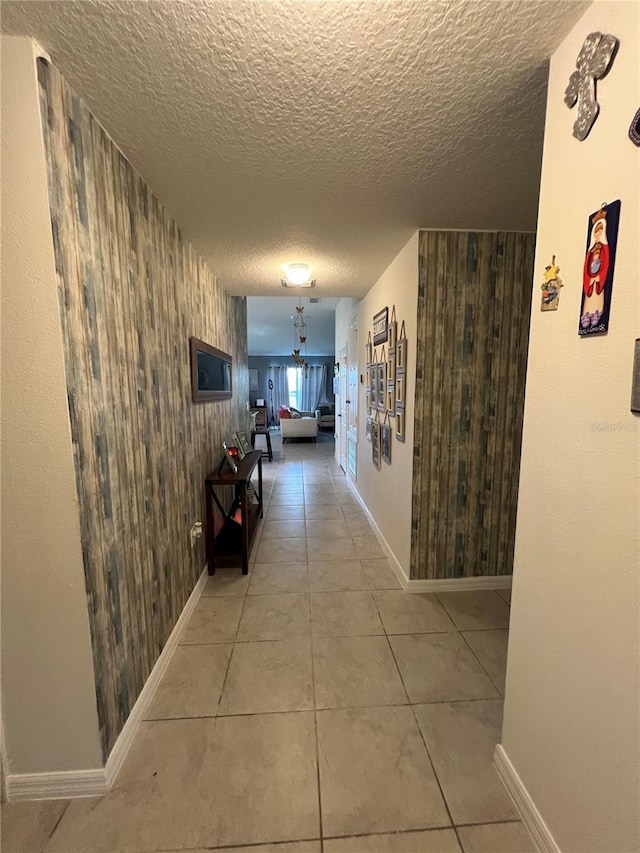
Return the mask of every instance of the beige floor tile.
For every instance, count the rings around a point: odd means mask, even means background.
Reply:
[[[304,495],[307,500],[319,495],[329,495],[335,497],[337,493],[334,485],[330,482],[324,483],[309,483],[305,485]]]
[[[313,537],[317,538],[321,537],[340,538],[347,538],[351,539],[351,535],[344,520],[338,519],[306,519],[306,533],[307,537]]]
[[[304,495],[304,487],[301,481],[296,482],[276,482],[273,487],[273,495],[295,495],[301,499],[300,502],[303,503],[302,499]]]
[[[304,521],[302,519],[290,520],[273,520],[267,519],[263,526],[261,542],[266,540],[283,539],[291,539],[300,538],[304,535],[305,531]]]
[[[277,711],[313,710],[311,640],[306,638],[297,638],[293,640],[285,640],[235,644],[218,711],[222,715],[262,713]]]
[[[286,593],[308,593],[309,585],[307,563],[272,563],[260,564],[256,563],[252,570],[249,588],[249,595],[256,595]]]
[[[502,589],[496,590],[497,594],[510,606],[511,604],[511,600],[512,592],[511,587],[507,589]]]
[[[388,561],[385,557],[384,559],[364,559],[360,561],[363,570],[367,578],[370,588],[375,589],[402,589],[401,584],[396,574]]]
[[[491,822],[518,819],[518,815],[493,765],[493,755],[496,744],[500,741],[502,724],[502,700],[482,700],[478,701],[422,705],[415,707],[416,714],[453,819],[455,823]]]
[[[282,520],[287,521],[304,520],[305,514],[305,509],[303,505],[296,506],[292,506],[277,504],[269,504],[265,514],[265,521]]]
[[[310,559],[309,563],[309,587],[312,592],[330,592],[354,590],[369,590],[369,585],[366,576],[362,569],[360,562],[356,560],[342,560],[335,559],[316,562]]]
[[[322,800],[323,828],[325,835],[344,835],[362,833],[381,833],[449,825],[448,815],[412,712],[408,707],[375,708],[317,711]]]
[[[417,594],[390,590],[392,591],[377,591],[373,593],[385,630],[389,634],[425,633],[455,631],[455,626],[435,596],[428,594]]]
[[[357,836],[335,839],[324,839],[324,853],[462,853],[454,829],[436,829],[432,830],[385,834]]]
[[[347,516],[346,521],[347,527],[351,535],[355,537],[358,537],[367,536],[365,537],[376,536],[371,525],[367,520],[357,517],[353,518]]]
[[[508,637],[508,630],[463,631],[464,637],[500,692],[504,695],[505,689]]]
[[[291,713],[143,723],[118,780],[109,794],[101,799],[71,803],[49,845],[48,853],[122,853],[248,844],[319,837],[319,821],[313,712]]]
[[[306,540],[304,537],[304,528],[300,528],[303,535],[298,538],[285,538],[270,540],[261,540],[256,553],[256,563],[306,562],[307,557],[306,544]]]
[[[208,644],[206,645],[178,646],[162,679],[145,715],[146,720],[214,716],[217,711],[221,692],[232,648],[232,644]]]
[[[317,560],[339,559],[354,560],[358,559],[352,537],[336,539],[325,537],[315,537],[307,536],[307,551],[311,558]]]
[[[280,844],[272,844],[247,847],[233,847],[228,853],[320,853],[321,849],[321,844],[319,840],[314,841],[309,841],[287,842]],[[176,853],[199,853],[199,851],[176,851]],[[211,848],[201,853],[211,853]]]
[[[202,823],[206,826],[208,819],[216,822],[215,844],[243,844],[313,838],[319,838],[319,817],[315,745],[314,716],[312,712],[218,718],[208,758],[212,785],[208,788],[200,787],[196,809],[204,812]],[[193,845],[212,843],[211,833],[192,832],[189,839]]]
[[[311,615],[313,636],[318,638],[323,637],[340,637],[380,635],[384,633],[383,627],[381,623],[370,592],[342,592],[338,593],[312,593],[310,597],[311,601]]]
[[[8,853],[42,853],[53,831],[69,804],[70,800],[49,800],[24,802],[2,803],[1,809],[1,847]]]
[[[465,853],[536,853],[536,848],[529,834],[522,823],[515,822],[459,827],[458,832]]]
[[[204,820],[196,811],[198,786],[206,776],[206,755],[216,722],[213,718],[142,722],[113,788],[103,798],[77,799],[72,801],[46,848],[46,853],[137,853],[142,850],[180,849],[185,845],[192,822]]]
[[[396,635],[389,638],[405,686],[412,703],[453,701],[460,700],[497,698],[499,694],[458,632],[449,633]]]
[[[386,637],[352,637],[333,639],[315,639],[313,648],[316,701],[316,708],[338,708],[406,704],[408,700]]]
[[[202,592],[202,597],[215,596],[244,596],[247,591],[249,583],[249,575],[243,575],[240,567],[236,568],[228,568],[217,569],[214,575],[208,577]]]
[[[305,506],[324,505],[335,505],[340,503],[335,492],[330,492],[318,493],[306,496],[305,501]]]
[[[245,598],[237,597],[201,597],[197,603],[181,637],[180,643],[184,645],[189,644],[227,642],[234,640]]]
[[[353,539],[357,554],[359,559],[366,559],[383,558],[386,556],[377,538],[372,530],[370,534],[366,535],[354,536]]]
[[[438,597],[457,627],[461,630],[508,628],[509,618],[509,608],[496,592],[492,590],[483,590],[481,591],[467,591],[438,593]]]
[[[315,504],[311,505],[307,504],[305,507],[305,511],[307,520],[312,519],[322,520],[335,519],[342,521],[345,518],[339,505],[325,504]]]
[[[283,492],[279,493],[273,493],[269,501],[269,510],[274,506],[302,506],[304,502],[304,498],[303,495],[297,492]]]
[[[252,641],[282,639],[297,637],[309,637],[310,631],[309,600],[307,594],[279,594],[275,595],[256,595],[247,597],[238,632],[238,641]]]
[[[347,520],[351,519],[353,520],[368,521],[367,517],[359,504],[345,504],[340,506],[344,516]]]

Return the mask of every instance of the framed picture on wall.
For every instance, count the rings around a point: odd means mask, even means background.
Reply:
[[[394,319],[393,321],[389,322],[388,329],[388,344],[390,349],[394,349],[396,345],[397,335],[397,323]]]
[[[389,356],[387,360],[387,382],[394,382],[396,374],[396,360],[395,351],[389,353]]]
[[[371,435],[372,451],[372,461],[375,468],[379,469],[381,465],[380,431],[380,423],[374,420],[372,423]]]
[[[387,361],[377,363],[377,395],[376,393],[377,407],[377,411],[385,411],[386,407],[387,373]]]
[[[390,464],[391,462],[391,427],[388,423],[381,426],[381,452],[382,460]]]
[[[397,411],[395,420],[396,434],[396,438],[398,441],[405,442],[405,415],[404,411]]]
[[[405,401],[405,375],[399,375],[396,380],[395,389],[395,398],[396,408],[404,409]]]
[[[403,338],[398,341],[396,347],[396,370],[404,372],[406,370],[407,348],[407,338]]]
[[[371,409],[377,409],[377,365],[374,364],[369,367],[369,388],[370,390],[369,401]]]
[[[367,416],[366,421],[366,429],[365,433],[367,441],[371,442],[372,438],[372,426],[373,420],[371,416]]]
[[[395,412],[395,387],[394,383],[387,383],[386,402],[386,410],[392,417]]]

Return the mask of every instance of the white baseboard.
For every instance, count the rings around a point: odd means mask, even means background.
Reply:
[[[40,773],[10,774],[6,777],[7,797],[8,802],[29,800],[62,799],[84,797],[101,796],[107,793],[107,787],[104,767],[97,769]]]
[[[374,530],[389,562],[404,590],[407,590],[409,581],[395,555],[359,493],[353,480],[347,475],[346,480],[354,495]]]
[[[501,744],[497,744],[494,753],[494,762],[497,772],[511,797],[526,827],[530,834],[539,853],[560,853],[560,849],[540,813]]]
[[[104,767],[84,770],[43,773],[6,774],[7,801],[75,798],[105,795],[113,783],[124,761],[144,715],[179,643],[180,636],[200,597],[209,575],[206,565],[137,700],[114,746]]]
[[[130,714],[109,756],[104,769],[105,773],[107,789],[111,787],[125,759],[137,730],[178,645],[180,637],[200,597],[206,583],[209,569],[205,566],[171,633]]]
[[[481,576],[477,577],[444,578],[440,579],[413,579],[408,581],[407,592],[415,593],[480,590],[488,590],[509,589],[512,585],[512,576]]]

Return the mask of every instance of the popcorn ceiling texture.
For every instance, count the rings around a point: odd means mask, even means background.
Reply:
[[[31,35],[39,41],[205,257],[228,290],[242,295],[280,294],[281,264],[300,259],[310,263],[324,295],[364,295],[417,227],[518,230],[535,229],[548,57],[589,3],[552,1],[522,2],[392,0],[327,3],[293,0],[215,2],[2,2],[3,31]]]

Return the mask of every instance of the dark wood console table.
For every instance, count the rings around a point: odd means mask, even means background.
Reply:
[[[221,470],[211,473],[205,480],[206,522],[206,548],[209,574],[213,575],[217,567],[242,565],[242,574],[248,574],[248,561],[249,551],[254,538],[259,520],[263,514],[262,483],[262,454],[260,450],[254,450],[238,463],[238,470],[235,474],[225,462]],[[222,487],[233,487],[233,498],[230,507],[226,510],[219,493]],[[220,530],[215,535],[214,512],[215,505],[220,510],[223,520]],[[257,465],[258,472],[258,488],[249,489]],[[249,497],[252,490],[255,495],[255,500]]]

